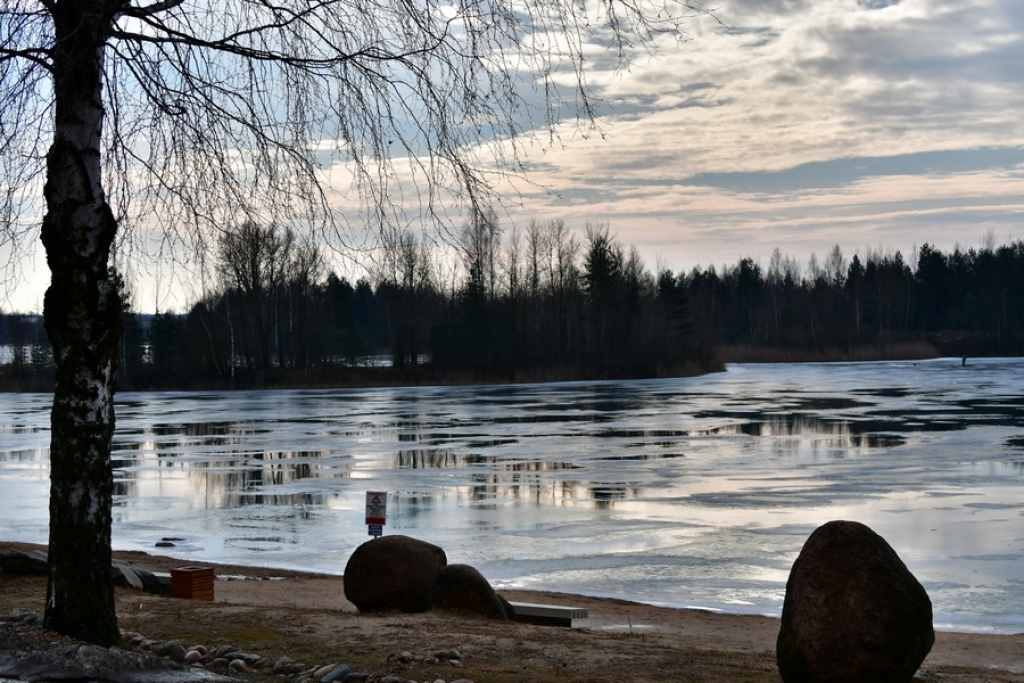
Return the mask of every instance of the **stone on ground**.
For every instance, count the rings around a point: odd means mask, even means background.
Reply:
[[[47,555],[38,551],[22,551],[13,550],[0,552],[0,571],[6,574],[15,575],[39,575],[46,576],[48,572]]]
[[[407,536],[391,535],[365,542],[354,551],[347,564],[344,573],[344,596],[362,612],[369,612],[396,609],[408,612],[420,611],[430,606],[423,604],[425,596],[430,592],[440,571],[448,562],[443,548]]]
[[[434,586],[428,596],[431,606],[436,609],[467,611],[502,620],[508,620],[509,616],[502,601],[482,574],[472,566],[461,564],[454,564],[443,567],[439,572]]]
[[[159,594],[166,592],[157,576],[150,571],[133,566],[126,562],[113,559],[112,564],[115,585],[123,587],[129,587],[151,593]]]
[[[848,521],[832,521],[820,527],[811,534],[793,565],[787,584],[780,630],[777,641],[777,662],[784,683],[908,683],[934,644],[931,603],[924,589],[885,540],[865,525]]]

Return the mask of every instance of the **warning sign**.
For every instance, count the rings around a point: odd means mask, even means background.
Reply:
[[[378,525],[382,526],[386,524],[386,512],[387,492],[371,492],[366,492],[366,511],[365,516],[367,525]]]

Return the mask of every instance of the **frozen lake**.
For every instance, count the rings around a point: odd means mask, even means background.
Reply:
[[[181,539],[163,552],[194,562],[211,561],[341,572],[353,548],[367,539],[363,516],[366,490],[389,491],[387,532],[412,535],[445,547],[450,562],[472,563],[496,585],[619,597],[665,605],[779,615],[790,566],[811,530],[830,519],[860,520],[885,537],[928,590],[939,629],[1024,633],[1024,359],[946,360],[910,363],[731,365],[726,373],[685,379],[475,387],[261,392],[129,393],[119,395],[114,452],[116,487],[113,536],[115,548],[149,550],[165,536]],[[49,395],[0,395],[0,539],[45,542],[47,533]]]

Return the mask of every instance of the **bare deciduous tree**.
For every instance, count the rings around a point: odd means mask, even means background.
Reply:
[[[281,230],[273,225],[261,226],[252,221],[246,221],[233,231],[222,235],[218,245],[217,267],[226,296],[231,297],[236,293],[241,296],[234,310],[238,319],[241,336],[239,341],[249,369],[267,369],[273,364],[275,350],[280,362],[280,322],[278,312],[278,299],[292,268],[296,237],[290,229]]]
[[[52,280],[44,302],[46,328],[53,345],[57,380],[51,430],[50,574],[45,623],[49,629],[106,645],[118,639],[109,564],[112,478],[109,452],[114,423],[113,396],[122,323],[119,295],[107,272],[114,240],[155,228],[200,252],[241,214],[261,223],[343,232],[346,222],[335,220],[326,187],[348,183],[376,224],[399,224],[407,193],[422,213],[442,220],[453,202],[468,202],[476,212],[492,201],[492,171],[518,170],[521,134],[553,129],[568,103],[585,123],[594,113],[583,67],[594,47],[608,46],[622,58],[663,31],[679,37],[681,20],[704,10],[688,1],[577,0],[218,0],[7,0],[0,8],[0,219],[0,245],[16,253],[39,233],[47,255]],[[572,88],[558,75],[561,67],[573,73]],[[493,163],[484,164],[479,150],[493,152]]]

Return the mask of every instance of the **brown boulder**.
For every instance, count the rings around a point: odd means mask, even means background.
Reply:
[[[344,596],[362,612],[367,612],[397,609],[408,612],[424,610],[423,599],[433,587],[439,572],[448,562],[443,548],[404,535],[391,535],[378,538],[364,543],[353,552],[344,570]]]
[[[436,609],[467,611],[502,620],[509,620],[509,615],[505,607],[507,603],[497,595],[485,577],[474,567],[462,564],[453,564],[442,568],[438,574],[434,587],[426,598],[430,606]]]
[[[931,602],[924,589],[885,540],[862,523],[846,521],[833,521],[821,526],[811,534],[793,565],[787,584],[780,630],[777,641],[777,662],[784,683],[908,683],[934,643]]]

